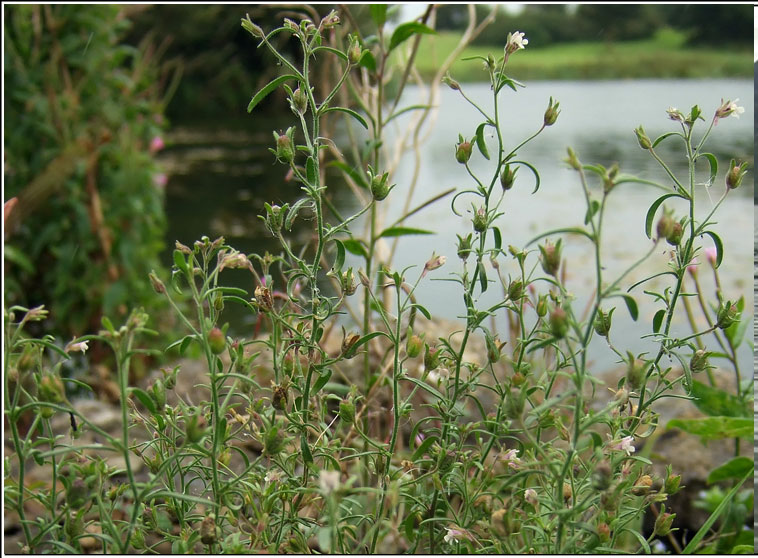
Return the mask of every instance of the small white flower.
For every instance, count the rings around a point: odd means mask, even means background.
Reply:
[[[529,41],[525,37],[525,33],[517,31],[513,33],[508,33],[505,50],[507,54],[511,54],[516,51],[525,48]]]
[[[429,381],[433,383],[437,383],[447,380],[450,376],[450,371],[446,368],[442,367],[438,367],[430,371],[428,377]]]
[[[674,107],[669,107],[666,112],[671,120],[680,122],[684,123],[685,119],[684,115],[679,110]]]
[[[326,495],[330,494],[338,490],[340,486],[340,471],[333,471],[321,470],[319,474],[319,486],[322,493]]]
[[[73,340],[68,343],[64,349],[65,353],[76,352],[80,352],[85,353],[88,349],[88,341],[82,341],[75,344]]]
[[[518,456],[519,450],[515,449],[511,449],[506,451],[503,457],[507,463],[508,466],[515,469],[519,468],[521,464],[521,460]]]
[[[267,483],[275,483],[281,480],[282,476],[281,472],[279,471],[270,471],[265,475],[264,480]]]
[[[538,505],[538,497],[536,491],[530,488],[524,492],[524,499],[530,504],[535,507]]]
[[[725,101],[722,98],[722,104],[716,111],[715,116],[716,124],[719,118],[724,118],[729,116],[733,116],[738,119],[740,114],[744,113],[744,108],[737,105],[738,98],[733,101],[729,100]]]
[[[461,538],[464,536],[463,531],[453,528],[446,528],[447,532],[444,537],[444,541],[449,544],[453,544],[457,542]]]
[[[634,436],[626,436],[619,441],[611,444],[610,449],[617,451],[625,451],[629,455],[637,450],[635,448],[632,444],[634,440]]]

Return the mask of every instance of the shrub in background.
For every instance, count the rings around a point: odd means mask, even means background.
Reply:
[[[44,303],[55,310],[46,324],[67,339],[99,325],[101,315],[126,316],[127,308],[142,305],[152,309],[159,300],[145,280],[150,269],[158,267],[165,221],[158,172],[152,155],[163,146],[161,138],[164,103],[158,86],[161,69],[154,50],[148,43],[136,48],[120,43],[130,24],[119,6],[17,5],[5,9],[4,28],[5,56],[5,200],[17,196],[18,202],[6,222],[5,251],[6,303],[33,306]]]

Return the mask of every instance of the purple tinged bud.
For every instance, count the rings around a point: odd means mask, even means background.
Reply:
[[[471,156],[473,146],[471,142],[467,141],[463,141],[456,145],[456,149],[455,156],[457,161],[462,164],[466,164],[469,160]]]
[[[556,277],[561,263],[561,240],[560,238],[554,246],[550,241],[546,241],[544,246],[540,244],[539,248],[541,255],[540,259],[543,270],[549,275]]]
[[[218,327],[214,327],[208,334],[207,339],[212,352],[215,354],[221,354],[225,350],[226,344],[226,339],[224,333]]]
[[[556,338],[561,339],[565,337],[568,332],[569,326],[567,314],[560,306],[557,306],[550,315],[549,321],[550,321],[551,332]]]
[[[683,228],[681,223],[674,221],[671,226],[671,229],[666,237],[666,241],[673,246],[678,246],[681,242],[683,235]]]

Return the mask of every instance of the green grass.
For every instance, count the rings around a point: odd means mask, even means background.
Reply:
[[[671,29],[661,29],[653,39],[614,43],[590,42],[557,44],[553,46],[529,45],[526,50],[513,55],[509,61],[507,73],[519,80],[566,79],[676,78],[735,77],[749,77],[753,75],[753,53],[749,50],[739,51],[723,49],[698,49],[684,46],[684,35]],[[423,36],[416,62],[420,72],[426,78],[432,77],[438,67],[457,44],[460,34],[455,32],[441,32],[435,36]],[[466,49],[452,67],[451,74],[458,81],[487,81],[481,60],[465,61],[460,59],[475,56],[486,56],[490,53],[497,57],[503,53],[497,47],[473,46]]]

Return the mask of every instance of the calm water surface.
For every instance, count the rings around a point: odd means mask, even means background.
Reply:
[[[659,165],[638,146],[632,130],[642,124],[651,138],[678,128],[664,112],[671,105],[685,112],[696,103],[710,116],[723,99],[742,99],[745,112],[740,119],[723,119],[713,131],[707,146],[719,159],[722,169],[713,187],[698,186],[697,213],[702,218],[724,191],[723,170],[731,157],[753,162],[752,83],[748,80],[637,80],[594,82],[536,82],[515,93],[506,89],[501,96],[501,116],[507,148],[516,146],[540,127],[550,95],[561,103],[559,121],[519,151],[518,158],[531,162],[540,172],[542,181],[539,191],[532,195],[534,181],[527,169],[520,170],[514,189],[507,194],[498,223],[504,243],[522,247],[539,233],[554,228],[583,225],[584,199],[577,175],[562,162],[570,145],[584,163],[620,164],[621,172],[670,185]],[[165,154],[170,178],[166,189],[170,228],[167,239],[190,243],[203,234],[213,237],[223,234],[233,246],[248,253],[277,250],[256,216],[263,211],[263,201],[290,202],[300,197],[297,184],[286,182],[282,165],[273,165],[268,148],[272,132],[289,124],[247,114],[233,122],[194,124],[175,129],[174,147]],[[459,132],[470,139],[482,117],[455,92],[444,87],[439,100],[440,113],[422,152],[422,164],[412,207],[449,188],[466,189],[473,185],[464,168],[452,157]],[[603,246],[605,279],[613,280],[648,250],[650,243],[643,232],[646,209],[663,192],[643,185],[623,184],[609,196]],[[449,262],[432,276],[441,280],[462,269],[456,254],[456,235],[471,231],[471,200],[462,197],[456,204],[464,217],[451,214],[449,197],[410,218],[404,225],[434,230],[437,235],[406,237],[399,241],[392,267],[418,266],[406,274],[412,280],[433,252],[447,256]],[[726,297],[734,299],[742,295],[749,301],[753,176],[748,174],[741,189],[731,193],[717,213],[715,228],[727,248],[719,274]],[[642,291],[664,289],[669,283],[661,277],[631,291],[641,308],[637,323],[630,319],[621,299],[617,299],[612,336],[615,345],[639,352],[656,350],[653,342],[639,337],[650,332],[653,315],[661,306]],[[576,236],[564,239],[568,286],[577,298],[576,308],[582,308],[592,293],[595,270],[590,243]],[[425,280],[417,296],[436,316],[453,320],[465,312],[458,285],[450,282]],[[384,203],[387,224],[399,216],[414,170],[411,152],[399,161],[395,179],[398,186]],[[657,150],[684,183],[687,173],[681,143],[671,138]],[[623,284],[628,286],[648,275],[666,270],[669,254],[662,245],[643,267],[628,275]],[[487,84],[465,84],[465,93],[490,112],[491,95]],[[343,214],[359,209],[349,191],[334,181],[335,203]],[[596,366],[609,367],[616,361],[615,355],[598,339]],[[492,167],[474,150],[472,169],[488,181]],[[699,276],[709,299],[715,300],[713,274],[703,265]],[[495,302],[502,291],[494,283],[479,301],[480,307]],[[750,370],[750,350],[745,344],[740,354],[742,370]],[[404,98],[409,105],[420,102],[419,91],[409,87]],[[241,273],[228,280],[252,291],[248,277]],[[306,242],[311,224],[306,222],[295,233],[297,241]],[[246,329],[244,314],[225,316],[239,328]],[[502,274],[517,273],[514,261],[501,262]],[[396,131],[401,134],[410,121],[398,118]],[[674,331],[687,331],[681,315]],[[697,181],[707,180],[706,163]],[[685,206],[671,204],[681,217]],[[595,193],[602,186],[592,183]],[[708,126],[700,123],[701,134]]]

